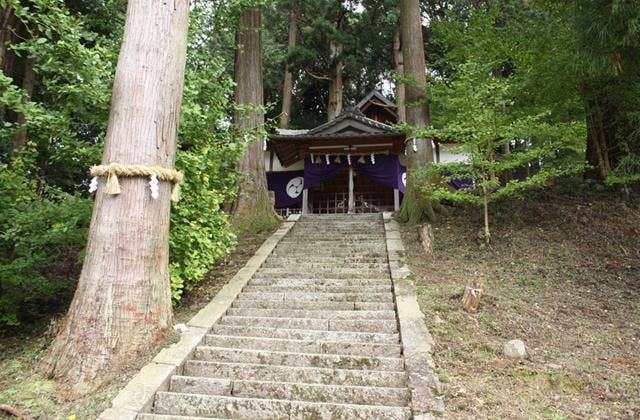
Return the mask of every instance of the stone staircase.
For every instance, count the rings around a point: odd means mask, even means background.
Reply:
[[[179,374],[172,376],[168,390],[156,394],[152,413],[138,415],[138,419],[237,418],[255,419],[276,418],[336,418],[411,419],[411,399],[400,339],[386,247],[384,223],[380,214],[350,215],[303,216],[280,242],[219,321],[195,350]]]

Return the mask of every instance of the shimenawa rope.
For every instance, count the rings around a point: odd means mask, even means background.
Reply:
[[[116,163],[105,165],[91,166],[90,173],[92,177],[107,177],[106,192],[112,195],[116,195],[121,193],[118,176],[127,177],[150,177],[152,186],[158,179],[172,183],[172,188],[171,201],[176,202],[179,200],[180,192],[180,185],[184,178],[184,174],[178,171],[157,166],[129,165],[124,165]]]

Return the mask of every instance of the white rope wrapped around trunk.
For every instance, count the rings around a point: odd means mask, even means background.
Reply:
[[[176,202],[179,200],[180,192],[180,185],[184,178],[184,174],[178,171],[157,166],[129,165],[123,165],[116,163],[105,165],[91,166],[90,173],[92,177],[107,177],[106,192],[112,195],[116,195],[121,193],[118,177],[149,177],[153,182],[154,179],[170,182],[172,183],[172,188],[171,201]]]

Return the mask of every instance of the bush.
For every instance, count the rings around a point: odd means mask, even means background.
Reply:
[[[91,201],[64,193],[48,192],[44,198],[35,192],[35,184],[27,179],[24,175],[7,169],[6,165],[0,165],[0,330],[34,320],[65,307],[75,288],[80,265],[79,255],[85,244],[92,207]]]
[[[222,211],[221,206],[225,199],[224,189],[215,188],[218,181],[216,174],[221,172],[227,159],[219,155],[225,152],[223,148],[218,147],[216,151],[213,147],[196,152],[182,152],[178,154],[177,167],[185,173],[185,180],[182,186],[181,201],[176,205],[171,214],[170,255],[170,272],[173,301],[180,300],[184,290],[190,290],[202,279],[215,262],[229,253],[236,244],[236,237],[231,231],[227,215]]]
[[[211,59],[209,50],[205,47],[190,49],[186,70],[184,93],[182,106],[176,167],[185,174],[180,201],[172,210],[170,237],[170,272],[173,301],[179,301],[184,291],[188,291],[201,281],[214,263],[232,251],[236,244],[236,238],[231,229],[227,216],[221,208],[234,194],[238,177],[236,165],[245,148],[245,144],[237,140],[228,121],[231,105],[230,101],[233,85],[225,70],[224,62],[220,58]],[[193,38],[207,29],[201,21],[204,15],[195,13],[190,33]]]

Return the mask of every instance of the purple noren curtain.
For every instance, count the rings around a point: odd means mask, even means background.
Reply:
[[[268,189],[275,192],[276,209],[296,206],[301,201],[303,188],[310,189],[321,183],[329,180],[348,168],[346,156],[340,156],[339,163],[335,163],[336,155],[331,156],[327,166],[325,155],[319,155],[321,163],[314,163],[308,156],[304,161],[304,171],[267,172]],[[370,156],[365,156],[365,163],[358,163],[359,156],[352,156],[352,164],[355,170],[377,183],[392,189],[396,188],[404,194],[406,183],[406,168],[401,165],[397,155],[375,155],[375,165],[371,161]]]
[[[267,172],[267,181],[269,190],[274,191],[275,197],[275,208],[287,208],[294,207],[302,200],[302,195],[304,175],[304,171],[284,171],[280,172]]]
[[[365,163],[359,163],[354,158],[354,167],[358,172],[363,174],[373,181],[389,188],[397,189],[404,194],[406,178],[404,174],[406,170],[400,163],[397,155],[375,155],[375,164],[372,163],[370,157],[365,157]]]
[[[310,157],[305,158],[304,165],[304,188],[309,189],[332,178],[348,167],[346,157],[340,157],[340,163],[334,163],[335,156],[330,156],[329,165],[326,164],[325,157],[324,155],[318,156],[322,158],[322,163],[312,163]]]

